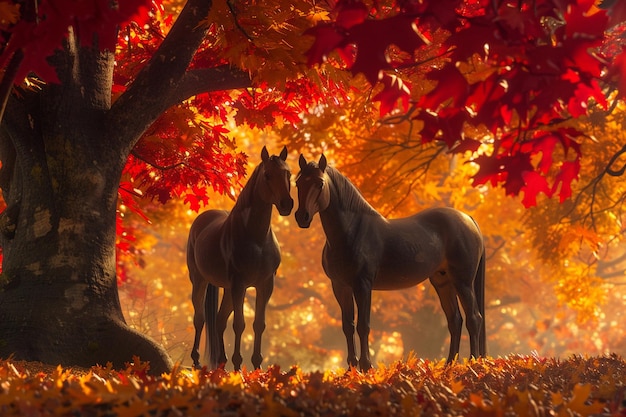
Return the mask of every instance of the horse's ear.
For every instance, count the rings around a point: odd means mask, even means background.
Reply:
[[[280,160],[281,159],[284,161],[286,161],[288,153],[287,148],[288,147],[284,146],[279,156],[280,156]]]
[[[269,154],[266,148],[266,146],[264,146],[261,153],[261,157],[263,162],[266,162],[269,158]]]
[[[324,172],[327,166],[327,160],[324,154],[322,154],[319,161],[318,165],[320,170],[323,172]]]
[[[299,166],[301,170],[305,170],[303,169],[306,168],[307,164],[307,162],[303,155],[304,154],[300,154],[299,161]]]

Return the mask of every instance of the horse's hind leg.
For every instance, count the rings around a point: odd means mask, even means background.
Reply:
[[[256,287],[256,297],[255,316],[253,325],[254,333],[254,348],[252,358],[252,363],[255,369],[259,369],[263,361],[263,357],[261,353],[262,336],[266,326],[265,315],[266,317],[266,308],[273,291],[273,287],[274,275],[273,275],[260,285]]]
[[[194,316],[193,320],[195,332],[194,341],[191,353],[194,367],[199,368],[200,364],[199,357],[200,359],[199,348],[200,340],[205,321],[204,312],[205,306],[204,306],[206,290],[207,290],[208,282],[204,280],[195,265],[195,261],[192,248],[188,249],[187,261],[190,278],[192,285],[192,302],[194,309]]]
[[[347,360],[348,366],[356,367],[358,363],[356,356],[354,333],[355,333],[354,316],[354,302],[352,289],[348,286],[339,284],[334,281],[332,281],[333,292],[340,306],[342,317],[342,326],[343,332],[346,338],[348,354]]]
[[[430,280],[434,287],[439,297],[442,308],[446,316],[450,337],[450,341],[449,354],[447,359],[447,363],[451,363],[457,358],[459,351],[463,320],[460,311],[458,303],[456,290],[449,278],[444,275],[442,279],[431,278]]]
[[[464,281],[461,283],[457,284],[457,291],[466,316],[466,326],[469,334],[470,342],[470,351],[471,357],[475,358],[480,357],[484,348],[481,339],[481,334],[483,323],[483,321],[474,291],[473,283]]]

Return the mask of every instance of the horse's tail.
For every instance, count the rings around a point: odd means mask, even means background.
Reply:
[[[205,300],[205,335],[206,339],[205,350],[205,359],[210,365],[211,369],[215,369],[218,367],[219,357],[219,353],[217,331],[217,318],[218,308],[219,288],[209,283],[206,291]]]
[[[479,338],[479,356],[486,357],[486,331],[485,308],[485,272],[486,268],[485,255],[485,249],[483,244],[482,254],[479,263],[474,282],[474,290],[480,313],[482,317],[481,330]]]

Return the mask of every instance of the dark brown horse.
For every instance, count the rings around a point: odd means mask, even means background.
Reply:
[[[337,170],[328,165],[323,154],[318,163],[308,162],[301,154],[299,162],[301,171],[296,182],[299,206],[295,214],[298,226],[308,228],[314,215],[319,212],[326,239],[322,259],[324,269],[331,281],[334,294],[341,308],[343,331],[347,340],[348,364],[366,370],[371,367],[368,339],[370,328],[371,290],[397,290],[414,286],[428,278],[436,290],[446,316],[451,337],[448,362],[455,360],[458,354],[463,321],[457,299],[461,302],[465,313],[470,340],[470,352],[473,357],[484,356],[486,352],[484,309],[485,264],[483,237],[472,217],[451,208],[432,208],[406,218],[388,220],[371,207],[352,183]],[[360,341],[360,360],[357,361],[354,336],[354,303],[358,310],[357,330]]]
[[[259,368],[263,359],[261,353],[261,340],[265,325],[265,310],[273,289],[275,274],[281,260],[278,243],[270,225],[273,204],[282,216],[290,215],[293,205],[293,200],[290,195],[290,171],[286,163],[287,147],[283,148],[279,156],[270,156],[264,146],[261,155],[262,161],[253,172],[230,213],[222,210],[209,210],[197,216],[190,229],[187,251],[187,264],[192,285],[195,335],[191,356],[195,367],[199,367],[199,344],[203,326],[206,320],[206,350],[210,351],[209,364],[212,369],[227,363],[223,337],[229,315],[234,311],[233,327],[235,334],[235,344],[232,359],[235,370],[239,370],[242,362],[241,347],[241,336],[245,327],[243,308],[246,288],[256,287],[255,317],[253,327],[255,335],[252,362],[255,368]],[[217,311],[219,287],[224,288],[221,305]]]

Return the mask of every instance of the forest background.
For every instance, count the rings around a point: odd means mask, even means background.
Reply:
[[[287,2],[291,5],[262,15],[251,3],[234,10],[231,2],[215,2],[208,20],[212,24],[208,41],[195,63],[234,64],[254,75],[255,87],[199,95],[162,115],[134,148],[123,175],[119,193],[117,257],[119,292],[127,324],[161,343],[175,361],[188,365],[193,334],[191,292],[185,261],[187,232],[197,213],[210,208],[230,208],[265,147],[275,154],[286,144],[295,177],[299,153],[316,160],[322,153],[357,185],[375,208],[388,217],[400,217],[432,206],[451,206],[473,215],[485,235],[487,259],[487,330],[489,355],[500,356],[516,353],[558,357],[574,354],[626,354],[626,290],[626,249],[623,205],[626,195],[623,173],[626,113],[619,86],[602,85],[602,98],[591,91],[552,126],[554,132],[576,132],[583,158],[571,158],[578,145],[541,147],[528,162],[554,181],[554,188],[527,179],[524,188],[511,186],[503,172],[487,176],[485,159],[493,149],[494,139],[485,129],[463,125],[463,137],[480,138],[469,142],[426,140],[425,122],[412,113],[419,106],[435,102],[433,95],[453,94],[460,84],[454,73],[436,83],[420,67],[445,68],[451,54],[436,49],[447,35],[434,31],[429,42],[411,58],[420,65],[397,69],[411,89],[401,87],[402,94],[389,96],[388,85],[372,84],[368,68],[346,72],[345,49],[332,57],[318,74],[301,63],[291,68],[280,67],[315,50],[314,36],[302,36],[302,28],[329,19],[331,6],[312,12],[308,2]],[[264,348],[265,364],[298,365],[307,370],[346,366],[339,311],[320,261],[324,238],[318,219],[310,230],[299,230],[293,218],[275,215],[272,224],[281,245],[283,259],[268,309]],[[406,291],[374,293],[371,336],[374,362],[388,362],[407,357],[411,350],[420,358],[444,358],[449,334],[433,288],[427,283]],[[182,4],[176,1],[154,4],[152,16],[141,25],[135,22],[121,30],[117,45],[114,98],[124,91],[125,82],[137,74],[161,41]],[[478,58],[466,61],[458,70],[473,83],[488,80],[494,71]],[[602,51],[620,50],[623,39],[619,33],[608,33],[596,47]],[[249,366],[252,332],[249,325],[244,334],[244,363]],[[252,322],[254,290],[248,291],[247,322]],[[282,94],[292,88],[308,99],[288,100]],[[293,16],[280,16],[307,9],[296,31]],[[307,74],[309,82],[287,77],[297,68]],[[564,180],[563,171],[576,163],[578,171]],[[191,139],[200,133],[206,139],[204,149]],[[405,51],[390,49],[391,56],[404,58]],[[467,356],[468,341],[464,334],[461,355]],[[27,79],[28,88],[36,88],[38,80]],[[319,58],[309,53],[309,67]],[[394,14],[382,6],[376,13]],[[604,13],[595,7],[589,13]]]
[[[259,105],[254,113],[234,109],[228,115],[227,128],[233,151],[247,154],[246,173],[260,162],[260,148],[265,145],[275,154],[286,144],[290,152],[288,160],[295,178],[299,153],[316,160],[322,153],[358,186],[375,208],[388,217],[401,217],[432,206],[451,206],[469,213],[480,225],[486,239],[487,263],[487,327],[489,354],[493,356],[536,353],[543,356],[563,357],[573,354],[626,354],[626,315],[623,308],[626,298],[626,253],[623,205],[626,188],[623,178],[602,175],[607,166],[620,167],[624,160],[618,153],[625,142],[626,107],[618,100],[609,111],[592,107],[589,116],[568,120],[562,125],[574,128],[594,139],[585,141],[579,179],[573,182],[571,197],[564,202],[540,196],[533,207],[525,207],[522,196],[509,196],[503,187],[471,185],[479,166],[468,162],[472,152],[451,154],[444,143],[423,143],[412,120],[404,115],[380,117],[379,108],[368,100],[372,93],[364,77],[356,77],[349,99],[341,102],[342,106],[311,112],[299,123],[294,125]],[[193,332],[189,282],[185,262],[187,232],[198,212],[208,208],[230,208],[245,181],[244,177],[231,190],[208,191],[206,204],[199,207],[180,200],[142,205],[146,220],[122,206],[125,226],[133,229],[134,241],[125,242],[131,255],[121,257],[126,272],[120,291],[128,322],[162,343],[176,361],[188,364]],[[339,310],[321,265],[321,251],[325,239],[318,219],[309,230],[300,230],[292,217],[284,218],[275,213],[272,225],[280,243],[283,259],[268,310],[263,352],[266,364],[299,365],[306,369],[328,369],[344,365],[345,351]],[[411,350],[419,357],[442,359],[447,351],[448,335],[445,320],[433,288],[426,282],[416,288],[395,292],[374,292],[372,321],[373,360],[387,363],[406,357]],[[252,321],[254,289],[250,289],[245,311],[248,323]],[[245,351],[250,352],[253,340],[251,326],[247,327],[243,340]],[[468,355],[468,339],[464,332],[461,355]],[[226,335],[228,341],[233,336],[229,325]],[[249,354],[244,354],[245,363],[250,367]],[[425,82],[414,76],[413,85]]]

